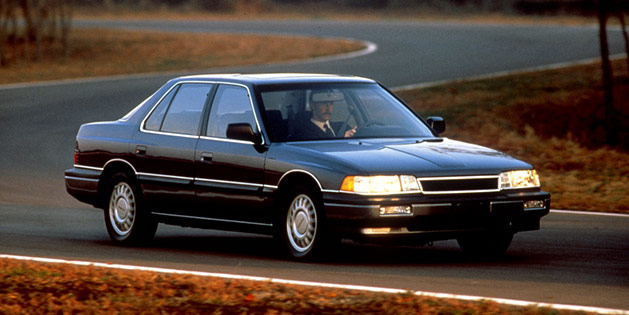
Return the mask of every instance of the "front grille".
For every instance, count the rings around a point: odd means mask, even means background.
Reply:
[[[418,180],[420,183],[424,194],[437,194],[460,193],[473,193],[494,192],[499,191],[499,176],[463,176],[461,177],[445,177],[421,178]]]

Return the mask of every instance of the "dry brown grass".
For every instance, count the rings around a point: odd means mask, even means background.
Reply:
[[[236,34],[215,34],[167,33],[96,29],[77,29],[72,32],[70,47],[70,55],[65,59],[58,53],[37,62],[15,62],[7,67],[0,67],[0,84],[122,74],[154,72],[195,70],[231,66],[272,63],[297,60],[356,51],[364,48],[363,43],[335,39],[277,36],[267,36]],[[46,47],[57,51],[58,47]]]
[[[356,314],[584,314],[584,312],[551,310],[547,308],[506,306],[490,301],[476,302],[420,296],[411,293],[399,294],[376,293],[355,290],[300,286],[258,281],[234,280],[188,275],[169,274],[145,271],[129,271],[90,266],[81,266],[2,259],[0,263],[0,314],[149,314]]]
[[[629,153],[626,148],[605,146],[601,129],[599,111],[603,103],[603,96],[600,90],[600,70],[598,64],[480,81],[455,83],[433,88],[398,93],[405,99],[423,116],[438,115],[445,116],[449,126],[444,136],[487,146],[500,150],[531,163],[541,173],[543,188],[552,194],[552,208],[600,211],[629,212]],[[616,102],[619,107],[625,110],[629,109],[629,84],[621,78],[627,73],[624,60],[615,62],[615,72],[618,76]]]

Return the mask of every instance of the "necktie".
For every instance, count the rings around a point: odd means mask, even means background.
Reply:
[[[331,128],[329,128],[327,123],[325,124],[324,125],[324,131],[327,137],[334,137],[335,135]]]

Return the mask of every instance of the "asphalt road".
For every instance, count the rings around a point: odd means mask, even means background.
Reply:
[[[629,309],[629,218],[555,213],[542,219],[542,230],[517,234],[504,259],[492,262],[472,261],[462,256],[454,242],[438,242],[432,247],[404,248],[367,246],[344,243],[333,259],[319,263],[295,263],[278,258],[269,237],[161,226],[152,246],[137,248],[115,247],[108,241],[101,212],[74,201],[64,192],[63,170],[72,166],[74,136],[81,122],[118,119],[174,74],[167,74],[0,88],[0,253],[110,262],[191,270],[233,273],[279,278],[355,284],[603,307]],[[77,21],[76,25],[201,32],[206,31],[274,33],[355,38],[372,42],[379,46],[375,53],[357,58],[331,61],[214,69],[206,72],[311,72],[356,74],[380,80],[389,87],[486,74],[591,58],[598,55],[596,27],[512,26],[499,25],[489,26],[430,23],[354,22],[112,22]],[[613,53],[622,52],[622,39],[618,32],[610,32]]]

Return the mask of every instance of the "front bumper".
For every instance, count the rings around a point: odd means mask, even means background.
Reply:
[[[547,192],[522,190],[487,194],[432,195],[368,196],[340,193],[324,193],[324,204],[329,226],[336,232],[346,237],[357,239],[379,240],[404,238],[421,242],[457,238],[460,234],[506,227],[514,233],[523,231],[540,229],[540,218],[550,213],[550,196]],[[384,214],[384,208],[405,209],[404,213]]]

